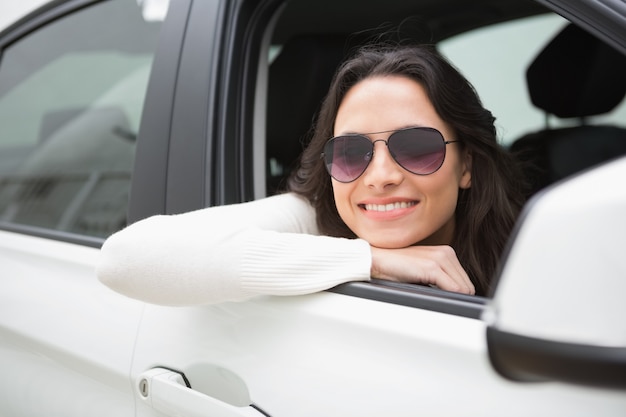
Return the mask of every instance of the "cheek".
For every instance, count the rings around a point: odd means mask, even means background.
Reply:
[[[457,206],[459,191],[459,187],[449,187],[441,197],[440,210],[448,219],[453,217],[456,210]]]
[[[438,217],[439,221],[448,219],[452,217],[456,209],[459,194],[460,180],[454,172],[445,173],[441,171],[441,175],[435,177],[427,178],[432,181],[422,181],[420,187],[426,198],[430,209],[430,214],[434,219]]]
[[[430,200],[441,210],[447,213],[452,209],[454,211],[458,197],[458,183],[449,180],[447,181],[435,181],[422,187],[423,192],[427,197],[430,196]]]

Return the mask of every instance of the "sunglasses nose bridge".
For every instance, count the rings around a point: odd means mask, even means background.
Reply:
[[[366,175],[369,169],[369,176],[375,173],[374,177],[380,177],[381,173],[386,178],[390,172],[394,170],[391,166],[399,168],[399,164],[389,148],[388,140],[382,139],[371,140],[371,151],[368,155],[368,165],[364,171]],[[386,148],[386,152],[380,149],[376,151],[376,142],[383,142]]]
[[[371,140],[371,145],[370,160],[373,159],[375,153],[376,143],[379,142],[383,142],[388,149],[388,141],[383,139],[377,139],[372,141]]]

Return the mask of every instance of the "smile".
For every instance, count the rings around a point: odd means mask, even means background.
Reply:
[[[386,212],[401,209],[405,209],[413,206],[417,204],[414,200],[409,202],[398,202],[386,204],[366,204],[361,206],[368,211]]]

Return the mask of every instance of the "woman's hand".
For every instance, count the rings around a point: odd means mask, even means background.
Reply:
[[[416,283],[434,285],[441,289],[451,291],[468,294],[475,294],[475,288],[459,261],[454,250],[449,246],[413,246],[397,249],[384,249],[371,246],[372,256],[371,277],[409,283]]]

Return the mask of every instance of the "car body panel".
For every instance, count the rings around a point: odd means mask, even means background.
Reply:
[[[626,399],[621,390],[609,391],[552,382],[529,384],[514,383],[498,375],[489,364],[485,334],[486,324],[479,320],[325,292],[299,297],[259,297],[246,302],[182,308],[147,306],[138,337],[132,374],[136,387],[143,372],[154,367],[173,369],[185,374],[192,389],[237,406],[246,398],[272,416],[356,415],[371,416],[389,415],[412,416],[417,412],[432,415],[501,416],[504,409],[509,416],[564,414],[586,416],[591,410],[599,415],[620,415],[626,406]],[[149,405],[141,404],[139,415],[151,416]],[[450,401],[459,406],[446,406]]]
[[[109,415],[126,416],[133,415],[134,402],[128,376],[136,334],[143,308],[143,304],[115,295],[92,278],[98,255],[98,249],[36,237],[0,231],[0,263],[2,267],[2,290],[0,294],[0,365],[3,371],[0,375],[0,414],[9,416],[30,416],[37,415],[60,416]]]
[[[8,2],[4,4],[0,20],[0,32],[4,29],[29,13],[46,3],[47,0],[24,0],[19,2]]]

